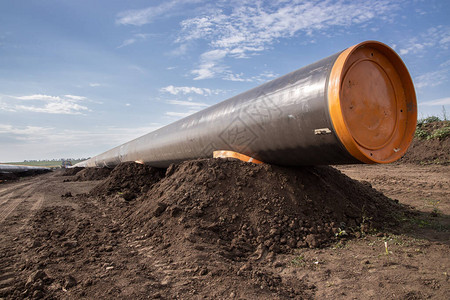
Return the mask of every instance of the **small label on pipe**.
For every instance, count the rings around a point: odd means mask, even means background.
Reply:
[[[322,128],[318,129],[315,129],[314,132],[315,135],[320,135],[331,134],[332,131],[328,128]]]

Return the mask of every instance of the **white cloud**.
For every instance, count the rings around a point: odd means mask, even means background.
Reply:
[[[418,35],[402,43],[403,47],[399,51],[400,55],[413,54],[417,54],[424,53],[428,49],[434,49],[438,47],[444,50],[448,50],[450,45],[450,27],[439,25],[441,26],[432,27],[423,32]]]
[[[167,103],[175,105],[187,106],[196,107],[205,107],[209,106],[209,104],[198,102],[187,101],[173,100],[168,100]]]
[[[129,65],[128,68],[132,70],[139,71],[137,72],[144,74],[148,72],[143,68],[139,66],[135,65]]]
[[[19,126],[8,124],[0,124],[0,138],[3,147],[0,147],[0,158],[4,161],[20,161],[26,159],[51,159],[63,157],[83,157],[100,154],[102,152],[158,129],[160,124],[152,123],[144,127],[95,127],[88,130],[82,130],[62,129],[59,127]]]
[[[162,17],[166,17],[183,10],[184,4],[202,2],[198,0],[173,0],[171,1],[163,1],[163,3],[157,6],[148,7],[143,9],[136,9],[124,11],[119,13],[116,20],[116,23],[122,25],[128,25],[141,26],[146,24],[151,23],[157,18]]]
[[[60,102],[58,103],[48,103],[41,107],[37,106],[33,106],[17,105],[15,108],[19,110],[34,112],[40,113],[61,114],[81,114],[82,111],[90,111],[86,106],[79,105],[74,103],[66,102]]]
[[[65,97],[72,100],[78,101],[82,101],[87,99],[87,98],[83,96],[69,95],[64,95],[64,97]]]
[[[70,115],[82,114],[83,112],[90,111],[88,107],[77,103],[79,102],[89,100],[83,96],[71,95],[57,96],[38,94],[32,94],[34,95],[18,96],[10,96],[6,97],[14,100],[6,101],[2,100],[0,107],[2,110],[15,112],[20,111],[26,111],[39,113],[60,114],[72,114]],[[29,102],[33,102],[33,104],[29,104]]]
[[[128,46],[140,41],[144,41],[148,39],[147,38],[151,36],[150,34],[146,34],[138,33],[139,34],[134,34],[132,38],[124,40],[121,45],[116,48],[120,48]]]
[[[184,94],[182,95],[190,94],[207,95],[218,94],[222,92],[220,89],[212,90],[208,88],[191,87],[183,86],[178,87],[171,85],[170,85],[160,89],[161,92],[169,93],[173,95]]]
[[[244,78],[244,74],[242,73],[236,74],[230,73],[232,72],[227,72],[222,78],[222,79],[230,81],[245,82],[249,82],[253,80],[249,78]]]
[[[427,87],[434,87],[442,84],[448,81],[449,69],[447,68],[442,68],[435,71],[425,73],[419,76],[415,77],[415,87],[419,89]]]
[[[32,94],[34,95],[23,96],[11,97],[20,100],[30,100],[47,101],[59,101],[62,99],[58,96],[54,96],[38,94]]]
[[[450,105],[450,97],[445,97],[447,98],[442,98],[430,101],[419,103],[419,105],[428,106],[437,106]]]
[[[232,73],[228,71],[223,75],[222,79],[231,81],[248,82],[255,82],[262,83],[275,78],[278,75],[269,71],[265,71],[262,73],[258,75],[246,78],[243,73],[235,74]]]
[[[310,37],[314,34],[330,34],[330,28],[337,27],[348,27],[352,25],[358,25],[365,26],[369,22],[383,19],[386,23],[398,8],[398,2],[390,1],[360,1],[356,2],[346,1],[311,1],[278,2],[275,6],[271,1],[255,1],[233,2],[233,6],[222,9],[217,9],[212,12],[181,21],[181,33],[175,42],[182,44],[198,40],[204,40],[208,42],[210,49],[202,54],[198,66],[191,72],[196,80],[217,77],[218,74],[225,74],[224,79],[241,81],[243,76],[230,74],[228,67],[223,64],[223,60],[227,57],[238,58],[246,58],[266,50],[279,40],[285,38],[290,38],[299,34],[303,34]]]
[[[16,127],[9,124],[0,124],[0,135],[3,134],[23,135],[27,135],[34,136],[41,134],[46,133],[53,129],[54,128],[48,127],[30,126]]]
[[[259,82],[264,82],[275,78],[279,75],[269,71],[264,71],[264,72],[258,75],[253,77],[253,80]]]
[[[216,49],[203,53],[200,58],[200,64],[197,69],[192,70],[191,73],[196,76],[194,80],[206,79],[215,77],[216,73],[222,73],[226,71],[227,67],[220,64],[220,62],[227,54],[227,50]]]
[[[99,83],[89,83],[89,86],[92,87],[98,87],[102,85]]]
[[[189,44],[187,43],[186,43],[179,45],[177,48],[169,52],[169,54],[175,56],[179,56],[183,55],[187,52],[189,48]],[[168,70],[170,68],[169,66]]]
[[[179,1],[164,1],[161,5],[147,8],[143,9],[129,10],[122,12],[118,14],[118,18],[116,19],[116,23],[122,25],[130,25],[141,26],[145,24],[150,23],[157,17],[163,14],[171,9]]]

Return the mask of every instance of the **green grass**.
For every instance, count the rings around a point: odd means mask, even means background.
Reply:
[[[429,140],[434,139],[443,140],[450,136],[450,123],[447,119],[441,120],[439,117],[433,116],[418,120],[416,129],[415,133],[415,137],[422,140]]]
[[[61,160],[50,161],[46,161],[45,160],[41,161],[37,161],[17,162],[8,162],[4,164],[19,165],[30,166],[49,167],[60,167],[61,165]],[[73,165],[74,165],[79,162],[84,161],[82,160],[71,160],[72,164]]]

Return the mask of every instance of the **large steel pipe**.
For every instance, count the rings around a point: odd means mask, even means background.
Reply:
[[[213,150],[232,150],[268,163],[283,165],[305,165],[367,163],[388,163],[399,159],[406,151],[414,134],[417,117],[417,107],[414,87],[407,69],[399,56],[387,45],[374,41],[366,41],[338,53],[259,86],[157,130],[78,164],[76,166],[94,167],[113,166],[125,161],[137,161],[157,167],[163,167],[185,160],[212,156]]]
[[[16,165],[4,164],[0,164],[0,173],[22,173],[30,171],[49,171],[52,169],[45,167],[32,166]]]

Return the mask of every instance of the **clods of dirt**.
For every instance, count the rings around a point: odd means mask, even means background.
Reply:
[[[58,174],[34,183],[35,188],[17,187],[24,200],[42,199],[42,204],[25,205],[4,224],[1,238],[0,265],[12,266],[3,276],[10,276],[9,291],[0,291],[6,298],[135,299],[161,298],[174,299],[261,299],[374,298],[390,299],[394,293],[399,298],[436,295],[437,300],[446,294],[448,277],[442,276],[443,255],[448,252],[448,246],[393,235],[393,230],[384,231],[384,227],[402,228],[402,217],[418,220],[400,204],[372,188],[378,182],[364,177],[365,183],[353,180],[331,167],[315,167],[293,168],[250,164],[228,159],[199,159],[170,166],[167,170],[131,163],[120,164],[102,181],[64,183]],[[29,280],[38,270],[46,273],[39,279]],[[362,171],[383,175],[381,168]],[[8,199],[15,200],[17,192],[6,192]],[[396,193],[402,187],[393,183],[388,185]],[[404,165],[407,174],[418,166]]]
[[[79,168],[82,170],[74,171],[75,173],[74,178],[70,181],[87,181],[102,180],[108,177],[110,174],[112,170],[111,168]]]
[[[47,170],[45,169],[41,170],[29,170],[22,172],[13,173],[7,172],[4,173],[0,172],[0,183],[4,182],[13,181],[17,180],[23,177],[35,176],[38,175],[47,173],[52,171],[49,169]]]
[[[128,224],[136,228],[141,228],[156,241],[162,241],[175,251],[179,251],[189,245],[199,247],[204,244],[204,247],[213,246],[226,257],[238,260],[252,255],[262,258],[272,253],[285,253],[293,249],[306,247],[313,248],[321,247],[328,244],[336,238],[396,224],[396,218],[390,213],[402,209],[398,203],[386,197],[366,184],[353,180],[331,167],[317,167],[289,168],[266,165],[256,165],[228,159],[201,159],[170,166],[166,176],[140,197],[136,209],[126,220]]]
[[[427,122],[426,119],[418,123],[415,136],[408,150],[405,155],[400,161],[401,162],[420,164],[433,164],[450,165],[450,121],[439,121]]]
[[[73,176],[77,174],[79,172],[85,169],[82,167],[71,167],[73,168],[68,168],[64,169],[64,171],[62,175],[63,176]]]
[[[156,168],[145,165],[132,162],[128,162],[120,164],[114,168],[103,182],[93,189],[90,193],[91,196],[105,196],[119,193],[124,195],[127,201],[134,199],[138,195],[147,191],[152,187],[155,182],[157,182],[163,178],[165,173],[165,169]],[[98,173],[103,169],[96,169]],[[90,171],[91,167],[85,170]]]

